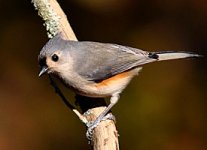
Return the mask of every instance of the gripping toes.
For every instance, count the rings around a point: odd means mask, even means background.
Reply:
[[[115,120],[114,114],[113,116],[110,112],[109,114],[108,114],[102,118],[98,118],[94,121],[91,121],[86,124],[86,125],[88,128],[86,134],[87,139],[91,140],[93,135],[94,129],[98,126],[101,121],[110,120],[116,121]]]

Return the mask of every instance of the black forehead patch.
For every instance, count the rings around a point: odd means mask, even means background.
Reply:
[[[38,59],[40,67],[41,66],[46,66],[46,57],[40,57]]]

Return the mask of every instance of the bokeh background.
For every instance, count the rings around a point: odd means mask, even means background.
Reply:
[[[37,57],[40,50],[47,40],[45,28],[42,26],[43,22],[34,9],[30,1],[0,0],[0,47],[1,55],[0,66],[1,70],[0,77],[0,150],[57,150],[61,149],[82,150],[90,150],[89,146],[85,137],[85,128],[71,111],[62,103],[49,84],[49,80],[46,76],[41,78],[38,77],[38,66]],[[200,59],[177,60],[146,65],[139,76],[135,78],[121,96],[120,102],[112,109],[117,119],[117,125],[120,136],[120,149],[149,150],[207,150],[207,60],[205,57]],[[86,40],[115,43],[131,46],[150,51],[167,50],[187,50],[206,55],[207,53],[207,2],[204,0],[170,0],[166,1],[158,0],[61,0],[60,4],[69,18],[71,24],[79,40]],[[69,99],[74,102],[73,93],[64,88],[64,91]]]

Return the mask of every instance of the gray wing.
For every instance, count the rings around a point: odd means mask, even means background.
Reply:
[[[74,59],[75,60],[74,67],[77,70],[79,75],[83,76],[89,80],[95,81],[97,82],[111,77],[115,75],[126,71],[139,66],[156,60],[149,57],[149,53],[138,49],[112,44],[106,44],[95,42],[74,42],[70,53]]]

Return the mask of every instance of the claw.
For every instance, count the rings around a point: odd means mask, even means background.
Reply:
[[[86,124],[86,125],[88,128],[86,134],[87,139],[91,141],[92,139],[94,129],[98,126],[101,121],[110,120],[111,120],[115,121],[115,117],[110,113],[111,114],[108,114],[102,118],[98,118],[94,121],[91,121]]]
[[[115,122],[116,122],[116,120],[115,116],[111,113],[110,113],[105,116],[104,117],[102,120],[103,121],[107,120],[111,120]]]
[[[98,121],[94,120],[96,121],[91,121],[86,124],[86,125],[88,128],[86,134],[86,136],[88,140],[92,140],[93,132],[96,127],[97,127],[100,122],[101,121]]]
[[[93,132],[95,127],[93,128],[90,127],[87,129],[86,136],[89,141],[92,141]]]

